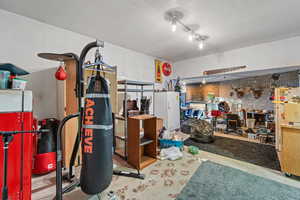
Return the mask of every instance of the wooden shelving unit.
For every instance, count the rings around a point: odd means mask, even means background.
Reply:
[[[140,170],[157,161],[157,157],[156,159],[157,153],[157,129],[156,125],[157,119],[155,116],[149,115],[138,115],[136,116],[128,117],[128,163],[137,169]],[[143,127],[144,135],[141,139],[140,132]]]
[[[143,97],[145,93],[152,93],[152,98],[153,108],[151,113],[154,114],[154,94],[155,88],[154,83],[150,82],[146,82],[127,80],[120,80],[116,83],[118,84],[117,91],[120,93],[124,94],[124,101],[127,100],[129,93],[139,93],[141,97]],[[121,157],[126,160],[128,159],[128,119],[129,117],[127,111],[127,104],[125,104],[124,111],[125,115],[123,116],[115,114],[115,120],[123,121],[124,123],[123,129],[122,133],[116,133],[115,135],[115,139],[117,142],[115,150],[115,153]]]

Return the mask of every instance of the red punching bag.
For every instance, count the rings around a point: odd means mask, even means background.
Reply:
[[[57,80],[66,80],[67,78],[67,74],[63,67],[64,66],[60,66],[57,71],[56,70],[55,76]]]

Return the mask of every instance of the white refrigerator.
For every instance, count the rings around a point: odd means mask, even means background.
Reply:
[[[155,93],[155,102],[154,100],[155,108],[155,116],[163,119],[164,126],[170,131],[171,131],[175,129],[180,128],[180,113],[179,92],[167,91],[169,92],[159,92]]]

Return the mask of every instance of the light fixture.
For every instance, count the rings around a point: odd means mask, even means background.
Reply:
[[[190,41],[194,41],[198,43],[198,47],[200,50],[204,48],[204,41],[208,39],[209,37],[206,35],[201,35],[195,32],[195,28],[191,28],[193,27],[187,25],[182,22],[184,15],[181,11],[175,10],[169,10],[171,11],[167,11],[164,16],[165,20],[171,23],[171,28],[172,32],[175,32],[177,28],[178,24],[182,26],[183,30],[188,33],[188,40]],[[197,26],[199,27],[198,24]]]
[[[177,28],[176,21],[175,19],[174,19],[171,24],[172,24],[172,32],[175,32]]]
[[[202,80],[202,84],[206,84],[206,79],[204,77]]]
[[[198,47],[201,51],[204,47],[204,41],[202,40],[200,40],[198,46]]]
[[[192,31],[189,35],[188,39],[190,40],[188,41],[192,41],[193,39],[193,35]]]
[[[199,42],[198,43],[198,47],[200,51],[201,50],[204,48],[205,44],[204,45],[205,39],[206,41],[209,37],[205,35],[196,34],[195,37],[195,41]]]

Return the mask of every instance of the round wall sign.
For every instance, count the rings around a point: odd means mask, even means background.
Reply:
[[[162,69],[164,76],[168,76],[171,75],[172,71],[172,67],[171,64],[167,63],[165,63],[162,65]]]

